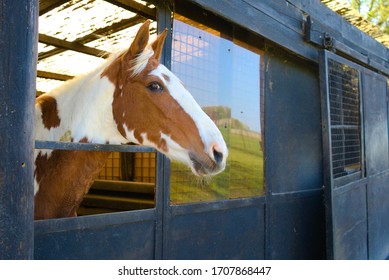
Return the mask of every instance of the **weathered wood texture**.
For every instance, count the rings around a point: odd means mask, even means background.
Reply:
[[[217,0],[190,0],[204,9],[208,10],[229,21],[236,23],[255,33],[260,35],[300,56],[312,61],[318,62],[319,57],[317,52],[318,44],[321,48],[324,38],[324,33],[327,33],[333,40],[335,49],[351,56],[365,64],[369,67],[379,70],[389,76],[389,50],[384,46],[352,25],[339,15],[332,11],[318,0],[293,0],[289,1],[279,0],[270,1],[242,0],[219,1]],[[310,33],[310,37],[306,38],[307,32]],[[311,20],[307,26],[307,19]],[[178,6],[184,4],[177,3]]]
[[[1,55],[0,70],[0,196],[0,259],[29,259],[33,257],[33,145],[33,131],[35,88],[36,63],[37,57],[37,35],[38,1],[32,0],[0,0],[0,51]]]

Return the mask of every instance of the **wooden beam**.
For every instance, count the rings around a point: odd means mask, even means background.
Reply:
[[[50,11],[67,2],[69,2],[69,0],[39,0],[39,16],[40,16]]]
[[[34,194],[33,190],[34,180],[34,167],[35,163],[33,151],[34,143],[34,117],[35,81],[38,24],[38,0],[0,0],[0,52],[2,56],[0,60],[0,147],[1,151],[0,156],[0,260],[23,259],[32,259],[34,255]]]
[[[127,28],[137,24],[145,21],[145,18],[139,15],[137,15],[128,19],[124,19],[119,22],[114,23],[110,25],[99,29],[92,33],[85,35],[85,36],[75,40],[76,43],[85,44],[95,40],[100,37],[109,35]],[[65,50],[61,48],[58,48],[38,54],[38,60],[41,60],[63,52]]]
[[[45,71],[39,70],[37,70],[37,77],[49,79],[59,80],[62,81],[66,81],[73,78],[74,76],[62,74]]]
[[[103,195],[99,195],[90,193],[85,195],[82,205],[89,207],[107,208],[111,209],[124,210],[129,210],[146,209],[154,207],[154,201],[152,198],[122,197]]]
[[[96,30],[92,33],[86,35],[76,40],[76,42],[82,43],[83,44],[88,43],[99,38],[112,34],[130,27],[140,23],[142,23],[147,19],[139,15],[135,15],[134,17],[128,19],[124,19],[120,21]]]
[[[106,52],[95,48],[84,46],[83,44],[76,42],[71,42],[43,34],[39,34],[39,42],[54,46],[60,48],[68,50],[71,50],[82,53],[95,56],[97,57],[101,57],[105,58],[109,56],[109,53]]]
[[[103,191],[110,192],[133,193],[154,195],[155,189],[155,183],[141,182],[124,181],[106,180],[95,180],[92,185],[91,190],[98,190],[101,194]]]
[[[105,1],[117,6],[135,13],[149,19],[156,20],[156,8],[150,8],[146,6],[130,0],[105,0]]]

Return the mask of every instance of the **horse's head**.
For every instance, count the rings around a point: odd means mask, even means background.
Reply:
[[[196,175],[213,175],[224,170],[228,153],[226,145],[220,132],[214,123],[204,112],[178,78],[159,62],[167,31],[162,32],[152,44],[148,46],[150,21],[146,21],[139,30],[129,49],[121,55],[103,70],[102,76],[106,76],[115,86],[114,96],[112,105],[113,115],[119,132],[130,142],[153,147],[171,158],[182,162],[189,166]]]

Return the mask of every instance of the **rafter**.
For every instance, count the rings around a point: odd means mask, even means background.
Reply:
[[[135,13],[149,19],[156,20],[156,8],[150,8],[134,1],[128,0],[104,0],[107,2],[117,6]]]
[[[78,42],[71,42],[43,34],[39,34],[39,42],[54,46],[58,48],[80,52],[86,54],[105,58],[109,56],[109,55],[110,54],[105,51],[90,47],[84,45]]]
[[[52,79],[62,81],[66,81],[73,78],[74,76],[62,74],[45,71],[39,70],[37,70],[37,77],[49,79]]]
[[[69,2],[69,0],[39,0],[39,16],[40,16],[67,2]]]
[[[124,19],[119,22],[113,23],[114,24],[99,29],[85,36],[75,40],[73,42],[81,44],[86,44],[97,39],[98,38],[112,34],[132,26],[142,22],[146,19],[141,16],[137,15],[129,19]],[[65,51],[63,48],[58,48],[38,54],[38,60],[41,60],[47,58]]]

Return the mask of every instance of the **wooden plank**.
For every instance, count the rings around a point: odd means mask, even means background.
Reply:
[[[157,216],[155,209],[145,209],[147,210],[105,214],[99,215],[85,216],[74,218],[51,219],[35,221],[35,238],[34,242],[36,259],[131,259],[145,259],[154,257],[155,225]]]
[[[111,213],[120,212],[120,210],[109,209],[105,208],[101,208],[93,207],[94,208],[89,207],[85,207],[81,205],[77,210],[77,215],[78,217],[83,216],[93,215],[102,214],[107,214]]]
[[[137,198],[123,197],[110,196],[91,194],[87,194],[84,198],[82,204],[83,206],[92,207],[105,208],[121,210],[128,210],[145,209],[154,207],[154,200],[152,199]]]
[[[55,260],[68,259],[80,260],[84,259],[89,260],[109,260],[107,259],[117,260],[121,259],[127,261],[133,259],[138,259],[142,260],[155,258],[155,221],[140,220],[142,221],[134,223],[119,224],[108,226],[97,224],[90,228],[80,224],[81,229],[72,231],[59,231],[36,234],[34,242],[35,246],[35,259],[51,259]],[[96,215],[79,217],[72,219],[85,221],[86,218],[91,218],[98,217],[103,224],[106,220],[110,220],[119,214],[123,214],[129,216],[134,213],[123,212],[121,213],[114,213],[103,215]],[[56,223],[59,224],[67,219],[62,219]],[[133,212],[144,212],[148,210],[132,211]]]
[[[82,37],[75,40],[75,42],[82,43],[80,44],[85,44],[100,38],[103,36],[107,36],[109,35],[125,29],[144,22],[147,19],[139,15],[134,15],[136,16],[126,19],[124,19],[118,22],[113,23],[110,25],[101,28],[96,30],[92,33],[86,35]]]
[[[332,213],[327,216],[327,219],[331,219],[333,224],[332,235],[333,233],[333,243],[328,245],[333,251],[332,257],[335,259],[356,259],[360,260],[368,258],[368,236],[367,213],[366,195],[367,187],[365,183],[361,182],[354,182],[347,185],[333,190],[332,207]]]
[[[0,259],[33,259],[34,246],[33,209],[34,202],[33,185],[33,168],[34,164],[33,153],[34,117],[35,81],[38,22],[38,0],[0,0],[0,52],[2,56],[0,63],[0,145],[1,150],[0,157]]]
[[[281,0],[269,1],[239,0],[222,1],[214,0],[190,0],[190,1],[215,14],[229,21],[231,21],[247,29],[268,39],[298,55],[310,60],[317,62],[318,58],[317,46],[310,46],[302,40],[303,33],[298,30],[298,22],[303,26],[303,20],[307,15],[311,15],[319,24],[325,26],[330,33],[338,42],[338,46],[346,46],[350,49],[344,48],[348,53],[353,53],[357,52],[368,53],[369,66],[380,71],[384,70],[388,74],[389,64],[388,58],[389,50],[368,35],[359,30],[337,14],[318,1],[306,0],[293,0],[287,1]],[[177,1],[175,8],[179,12],[181,6],[188,5]],[[314,30],[320,33],[318,36],[323,36],[321,30]],[[219,9],[222,5],[223,9]]]
[[[45,71],[39,70],[37,70],[37,77],[49,79],[59,80],[62,81],[66,81],[72,79],[74,76],[62,74]]]
[[[69,0],[39,0],[39,16],[40,16],[54,9],[67,2],[69,2]]]
[[[372,176],[389,170],[388,123],[388,105],[387,101],[388,95],[388,79],[383,76],[367,70],[363,71],[363,77],[362,92],[364,116],[363,122],[365,141],[366,173],[367,176]]]
[[[266,199],[267,203],[266,212],[266,236],[267,240],[266,245],[266,259],[286,260],[293,259],[325,259],[325,231],[323,199],[323,190],[290,193],[287,195],[269,195]]]
[[[276,21],[280,23],[284,26],[291,29],[295,32],[301,34],[302,30],[302,12],[294,6],[290,5],[288,1],[267,1],[247,0],[242,1],[250,5],[254,8],[267,14],[271,17]]]
[[[335,50],[343,56],[349,59],[357,62],[369,68],[377,70],[389,76],[389,62],[376,55],[372,49],[366,48],[363,43],[369,37],[366,35],[358,32],[355,36],[359,35],[359,38],[355,37],[355,41],[349,41],[341,31],[341,27],[337,30],[333,30],[329,26],[310,16],[307,16],[305,26],[306,26],[305,39],[310,42],[320,47],[324,47],[323,42],[325,36],[328,36],[328,40],[331,40],[327,48]],[[347,22],[345,22],[340,25],[347,24]]]
[[[38,220],[34,221],[34,231],[35,235],[44,235],[54,233],[69,231],[81,231],[87,229],[99,228],[104,227],[114,227],[117,225],[123,224],[138,223],[146,221],[154,221],[156,218],[155,208],[142,211],[133,211],[130,213],[117,213],[110,215],[82,217],[76,218],[62,218],[54,219]]]
[[[120,21],[99,29],[87,35],[75,40],[76,43],[85,44],[93,41],[97,39],[122,30],[137,24],[145,21],[144,17],[137,15],[128,19],[124,19]],[[39,53],[38,60],[41,60],[54,55],[64,52],[65,50],[61,48],[56,48],[47,52]]]
[[[59,39],[54,37],[43,34],[39,34],[39,42],[54,46],[60,48],[74,51],[90,55],[98,57],[107,58],[110,54],[105,51],[90,47],[88,47],[84,45],[77,42],[71,42],[64,40]]]
[[[210,212],[194,213],[187,211],[187,214],[177,216],[170,214],[164,224],[168,231],[165,237],[164,259],[171,259],[265,259],[265,205],[261,203],[247,207],[228,208]],[[170,208],[178,207],[183,208],[191,205],[183,205],[181,206],[174,206]],[[218,204],[219,202],[209,203],[209,206]]]
[[[338,14],[331,10],[319,1],[305,0],[289,0],[289,2],[303,11],[314,19],[314,23],[316,26],[311,29],[316,32],[318,36],[322,36],[323,32],[327,32],[331,36],[337,41],[339,46],[346,46],[351,49],[360,53],[366,57],[366,59],[370,61],[368,65],[372,68],[379,70],[385,69],[386,75],[388,75],[389,69],[389,49],[377,41],[348,22]],[[351,53],[351,50],[346,51]]]
[[[387,216],[389,212],[389,172],[387,171],[370,177],[367,188],[368,224],[368,241],[369,259],[389,259],[389,240],[388,236],[389,230],[389,220]]]
[[[135,182],[129,181],[125,181],[103,180],[95,180],[92,186],[91,190],[108,191],[120,192],[129,193],[153,194],[155,189],[155,184],[153,183]]]
[[[214,0],[189,0],[192,2],[217,15],[218,15],[228,21],[232,22],[266,38],[298,55],[315,62],[318,62],[318,53],[316,48],[302,40],[302,31],[297,32],[296,28],[291,28],[278,20],[281,13],[268,4],[265,10],[264,5],[257,5],[253,6],[254,2],[250,2],[239,0],[222,1]],[[179,9],[181,5],[188,5],[183,3],[177,2],[175,8]],[[300,13],[301,17],[300,21],[302,26],[303,15],[302,10]],[[295,19],[296,15],[296,10],[291,13]],[[283,12],[289,15],[286,8]],[[269,0],[266,4],[274,2]],[[223,6],[223,10],[219,8]]]
[[[156,9],[154,8],[150,8],[134,1],[128,0],[105,0],[105,1],[115,5],[122,8],[130,11],[149,19],[156,20]]]

